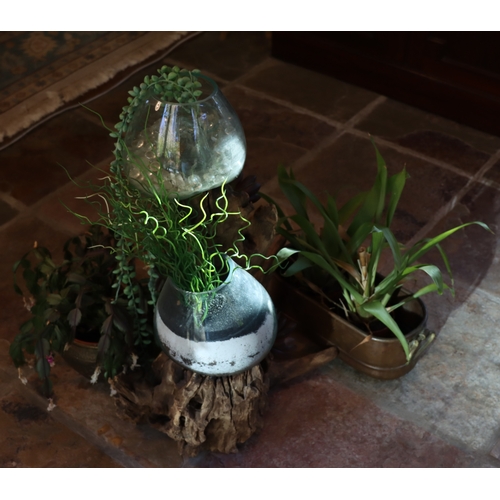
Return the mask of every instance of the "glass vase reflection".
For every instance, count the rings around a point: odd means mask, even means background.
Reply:
[[[162,187],[169,193],[176,193],[180,200],[220,186],[225,182],[233,181],[242,170],[246,156],[246,143],[243,129],[237,115],[214,81],[202,74],[197,77],[202,85],[202,91],[209,96],[193,103],[176,103],[159,100],[151,89],[142,98],[135,111],[124,138],[127,151],[126,174],[135,185],[144,191],[157,190]]]

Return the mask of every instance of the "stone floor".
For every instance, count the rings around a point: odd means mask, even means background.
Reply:
[[[372,135],[392,172],[405,166],[410,175],[395,221],[397,235],[406,244],[466,221],[481,220],[489,224],[495,235],[472,226],[445,242],[456,282],[457,295],[428,298],[429,326],[440,335],[413,371],[398,380],[382,382],[360,374],[338,360],[272,390],[264,428],[232,455],[206,454],[184,461],[178,456],[174,441],[147,426],[136,426],[118,417],[107,384],[93,386],[59,359],[54,370],[57,406],[47,413],[47,401],[34,390],[36,375],[26,372],[30,383],[22,385],[8,355],[8,346],[28,314],[12,287],[12,264],[37,241],[59,255],[63,240],[82,231],[78,221],[62,207],[60,200],[81,211],[86,208],[73,198],[81,193],[69,180],[61,165],[82,181],[95,176],[89,164],[105,167],[111,159],[112,141],[94,115],[83,108],[68,111],[43,124],[17,142],[0,151],[0,411],[0,467],[485,467],[500,467],[500,338],[497,325],[500,320],[498,225],[500,214],[500,139],[337,80],[271,58],[269,37],[262,33],[229,32],[223,41],[218,33],[208,31],[167,55],[164,61],[188,68],[197,67],[215,79],[238,113],[246,133],[248,150],[245,172],[257,174],[263,192],[279,198],[275,173],[279,164],[293,167],[297,176],[318,193],[349,194],[369,186],[376,168],[369,136]],[[127,91],[163,63],[159,62],[88,104],[113,126],[127,97]]]

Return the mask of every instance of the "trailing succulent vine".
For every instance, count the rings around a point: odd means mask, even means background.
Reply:
[[[135,109],[139,104],[141,99],[150,92],[154,95],[161,101],[176,101],[180,103],[195,103],[202,95],[201,85],[196,76],[201,74],[197,69],[189,71],[176,66],[172,67],[165,65],[158,70],[159,76],[155,75],[145,77],[143,83],[129,91],[128,104],[122,108],[122,112],[119,116],[120,121],[115,126],[116,132],[111,132],[111,136],[119,139],[125,133],[134,113]]]
[[[100,225],[113,230],[117,243],[115,249],[122,266],[117,268],[114,287],[129,295],[129,306],[134,309],[136,299],[132,295],[135,289],[128,287],[129,271],[134,276],[133,266],[128,263],[135,258],[139,259],[149,267],[151,280],[150,289],[155,290],[154,282],[160,277],[170,277],[178,287],[193,292],[207,291],[217,287],[224,281],[227,268],[223,255],[241,259],[251,268],[250,256],[243,255],[238,251],[237,243],[244,240],[243,231],[251,224],[237,211],[229,211],[226,190],[224,185],[215,201],[215,211],[208,202],[209,192],[186,203],[179,201],[169,193],[156,189],[150,197],[140,196],[132,186],[118,178],[109,177],[99,189],[99,198],[89,199],[90,203],[95,205],[100,216],[93,224]],[[229,248],[223,248],[217,241],[217,227],[231,217],[237,217],[242,223],[237,238]],[[81,217],[86,223],[90,220]],[[104,204],[99,199],[107,200]]]
[[[137,188],[124,174],[126,161],[134,161],[124,140],[125,133],[142,98],[151,93],[159,100],[176,101],[180,103],[193,103],[203,96],[198,70],[190,71],[176,67],[164,66],[158,70],[159,76],[146,76],[143,83],[129,92],[128,105],[123,107],[119,122],[109,136],[116,139],[114,154],[115,159],[111,164],[110,174],[102,186],[96,188],[96,195],[91,202],[97,206],[100,218],[96,223],[113,231],[117,242],[117,252],[121,253],[125,262],[137,257],[149,265],[151,280],[157,280],[159,276],[172,278],[177,286],[194,292],[211,290],[221,283],[227,270],[223,253],[242,260],[249,269],[251,257],[239,254],[236,244],[244,239],[243,230],[251,224],[238,212],[229,212],[226,186],[222,186],[214,210],[207,201],[208,193],[180,202],[174,194],[165,188],[161,170],[144,176],[146,192]],[[230,217],[238,217],[244,224],[231,248],[222,248],[216,241],[217,226],[224,223]],[[124,272],[116,275],[118,287],[124,282]],[[130,295],[129,302],[132,309],[135,298]],[[137,169],[143,171],[145,166],[137,164]],[[149,289],[154,290],[156,286],[152,282]],[[126,294],[133,291],[125,287]]]

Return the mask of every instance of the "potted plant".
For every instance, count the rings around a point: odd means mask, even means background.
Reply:
[[[14,265],[15,291],[23,296],[26,307],[33,316],[20,327],[20,334],[16,336],[10,347],[10,354],[15,364],[19,369],[32,359],[42,383],[42,391],[48,398],[53,393],[50,372],[56,353],[61,354],[78,369],[96,381],[101,371],[105,377],[113,377],[122,371],[124,366],[147,365],[159,352],[153,341],[151,300],[147,280],[139,280],[132,274],[130,286],[134,287],[139,298],[135,312],[145,320],[140,330],[134,330],[126,298],[121,291],[113,288],[115,276],[123,265],[113,250],[115,242],[112,232],[104,231],[100,226],[90,226],[88,232],[80,236],[70,238],[64,245],[64,257],[61,263],[55,263],[49,250],[37,244]]]
[[[129,262],[137,258],[147,266],[151,281],[150,290],[156,307],[155,330],[160,346],[181,365],[204,374],[220,376],[240,372],[260,362],[272,348],[277,328],[274,306],[265,288],[246,271],[254,267],[251,256],[241,251],[245,230],[251,225],[239,209],[230,208],[231,188],[226,184],[240,173],[245,157],[244,135],[236,115],[213,81],[199,73],[163,66],[157,76],[147,76],[141,86],[132,89],[129,105],[124,107],[115,131],[110,134],[117,140],[110,172],[87,200],[98,208],[99,219],[93,223],[114,231],[117,256],[124,264],[117,272],[115,285],[127,298],[138,329],[145,319],[135,315],[137,298],[130,284],[132,267]],[[232,239],[220,238],[228,226],[237,229]],[[154,282],[159,279],[166,281],[159,296]]]
[[[238,119],[214,82],[199,73],[163,66],[156,75],[145,77],[144,83],[130,91],[130,97],[111,136],[116,139],[113,163],[101,182],[85,200],[95,206],[101,217],[95,222],[75,213],[90,230],[83,238],[71,238],[66,245],[64,262],[56,266],[47,248],[33,248],[14,265],[14,273],[22,272],[27,290],[27,301],[34,317],[23,325],[9,352],[18,368],[27,362],[26,353],[35,355],[37,371],[42,379],[44,394],[51,396],[50,366],[55,353],[74,348],[79,333],[96,332],[97,352],[93,382],[102,372],[105,379],[112,378],[128,367],[142,366],[147,369],[162,346],[185,367],[196,368],[195,361],[185,353],[193,351],[192,343],[209,342],[220,344],[235,338],[230,344],[246,344],[240,356],[247,361],[237,364],[234,353],[229,353],[222,372],[220,359],[216,368],[213,360],[203,360],[204,373],[220,375],[258,363],[268,353],[277,332],[274,307],[266,291],[246,270],[256,267],[246,249],[246,235],[251,225],[249,217],[259,186],[249,178],[240,181],[237,177],[243,165],[246,144]],[[216,317],[227,318],[227,308],[235,309],[237,296],[243,311],[232,311],[234,332],[228,333],[227,319],[212,332],[206,330]],[[180,315],[161,305],[154,310],[165,282],[165,295],[185,307]],[[187,350],[173,349],[169,337],[188,345]],[[233,290],[238,283],[247,293],[218,293],[223,289]],[[161,124],[151,123],[150,118],[159,109]],[[180,176],[185,180],[182,190],[172,181]],[[171,317],[182,318],[181,324],[169,325]],[[148,272],[139,280],[139,271],[145,267]],[[195,336],[186,340],[184,330]],[[218,155],[216,162],[210,155],[215,151]],[[138,141],[148,150],[144,155]],[[196,179],[208,173],[200,184]],[[247,297],[249,288],[254,290],[252,297]],[[16,292],[24,294],[16,282]],[[186,125],[186,115],[193,120]],[[234,146],[228,150],[227,141]],[[200,138],[201,145],[192,139]]]
[[[296,276],[309,292],[301,295],[299,301],[322,306],[307,314],[296,299],[276,296],[278,307],[284,307],[304,317],[312,333],[339,348],[339,357],[356,368],[378,378],[397,378],[413,368],[419,356],[435,337],[426,328],[426,309],[419,297],[432,292],[440,294],[449,289],[453,294],[453,279],[450,286],[444,282],[441,270],[436,265],[420,263],[422,258],[434,246],[440,251],[446,271],[451,275],[449,262],[440,244],[444,239],[470,224],[477,224],[489,230],[483,222],[470,222],[450,229],[435,237],[423,239],[408,249],[399,243],[391,229],[391,224],[407,178],[405,169],[392,176],[388,176],[386,164],[374,144],[377,161],[377,174],[372,189],[357,195],[338,208],[334,199],[329,195],[324,206],[308,188],[283,168],[279,168],[279,185],[296,212],[289,216],[276,204],[280,217],[277,230],[288,243],[279,253],[280,257],[290,259],[284,277]],[[427,275],[430,282],[413,293],[402,287],[418,272]],[[393,268],[383,277],[377,272],[384,252],[388,252]],[[316,231],[310,212],[316,209],[323,222],[321,229]]]

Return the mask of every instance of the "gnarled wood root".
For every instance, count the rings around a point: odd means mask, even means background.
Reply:
[[[278,334],[273,350],[262,363],[241,374],[224,377],[210,377],[201,375],[184,368],[163,353],[158,356],[152,366],[152,373],[148,376],[137,369],[110,381],[116,392],[115,401],[121,415],[137,423],[147,423],[177,441],[181,456],[194,456],[202,450],[226,453],[236,452],[238,444],[244,443],[263,426],[263,417],[266,407],[269,388],[305,374],[335,359],[338,353],[337,347],[321,348],[298,330],[294,321],[284,315],[280,315]]]
[[[164,354],[160,354],[153,364],[153,369],[157,378],[157,385],[149,384],[138,374],[118,377],[111,382],[117,393],[116,404],[124,415],[136,422],[146,422],[177,441],[181,456],[194,456],[202,450],[230,453],[237,452],[237,444],[243,443],[263,426],[263,415],[267,402],[268,380],[260,364],[241,374],[224,377],[211,377],[200,375],[182,367]]]

